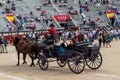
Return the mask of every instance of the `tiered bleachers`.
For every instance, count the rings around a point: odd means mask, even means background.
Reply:
[[[74,11],[75,9],[78,13],[78,15],[73,15],[75,16],[71,15],[71,16],[73,20],[73,24],[74,23],[78,26],[82,27],[81,23],[82,25],[83,23],[82,18],[80,13],[79,12],[79,8],[80,6],[78,2],[75,4],[74,5],[73,0],[68,0],[67,2],[67,6],[62,6],[61,8],[59,3],[55,4],[57,3],[54,3],[54,0],[49,0],[55,5],[42,5],[48,0],[24,0],[18,1],[20,0],[14,0],[15,2],[16,10],[13,12],[16,14],[22,14],[22,15],[26,14],[30,14],[31,10],[34,16],[40,18],[40,13],[41,15],[42,10],[46,10],[47,19],[48,18],[49,18],[55,14],[59,13],[58,12],[62,13],[66,13],[64,14],[68,13],[69,9],[67,8],[70,6],[72,6]],[[103,4],[102,3],[100,8],[103,14],[100,16],[98,12],[98,8],[94,7],[96,6],[91,3],[89,3],[89,10],[91,11],[86,12],[84,9],[83,12],[86,16],[90,16],[91,20],[95,21],[97,18],[101,18],[100,19],[98,26],[103,25],[107,25],[108,21],[108,20],[105,13],[104,14],[107,5]],[[0,24],[1,28],[0,26],[0,31],[9,31],[9,30],[6,26],[8,23],[9,22],[4,19],[5,16],[6,15],[1,13],[0,18],[0,22],[1,22]],[[41,21],[39,22],[35,22],[36,26],[36,30],[47,29],[48,29],[51,22],[49,20],[48,24],[49,25],[47,25]],[[120,8],[120,1],[118,0],[111,0],[109,1],[113,1],[116,5],[119,10]],[[52,21],[54,24],[56,28],[61,28],[60,25],[56,24],[58,23],[54,21]],[[120,20],[120,14],[116,14],[118,21]],[[37,7],[41,7],[43,9],[41,10],[37,10],[36,11]],[[85,0],[81,0],[82,4],[85,4]],[[9,6],[7,7],[11,8],[11,3],[6,5]],[[1,11],[2,11],[3,7],[1,5],[0,10]],[[56,9],[57,7],[57,11]]]
[[[1,5],[0,9],[1,13],[0,11],[0,32],[5,31],[9,31],[9,29],[7,27],[8,21],[6,21],[5,16],[5,14],[2,14],[5,12],[2,12],[3,8]]]

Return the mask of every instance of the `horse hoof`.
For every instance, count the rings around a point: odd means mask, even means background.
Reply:
[[[38,65],[38,63],[35,64]]]
[[[35,65],[30,65],[31,68],[32,66],[35,67]]]
[[[18,66],[19,66],[19,64],[15,65]]]
[[[27,62],[23,62],[23,64],[27,64]]]
[[[39,65],[39,62],[37,62],[36,65]]]
[[[32,67],[32,65],[28,66],[31,67]]]

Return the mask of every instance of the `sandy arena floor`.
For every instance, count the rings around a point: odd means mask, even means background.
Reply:
[[[12,46],[8,46],[9,52],[8,54],[4,53],[5,54],[0,54],[0,80],[120,80],[120,60],[119,62],[120,56],[120,41],[114,41],[111,43],[112,47],[110,48],[101,48],[101,52],[103,57],[103,63],[101,67],[97,70],[91,70],[86,66],[85,70],[81,74],[77,74],[79,75],[73,73],[69,70],[68,66],[64,67],[65,68],[60,68],[57,64],[56,62],[52,63],[49,64],[49,67],[47,71],[43,71],[38,67],[40,66],[33,67],[29,67],[29,63],[31,62],[28,56],[27,59],[28,64],[25,65],[21,64],[20,64],[19,68],[17,65],[16,67],[17,61],[17,56],[15,50],[16,49]],[[22,59],[22,54],[21,56],[21,61]]]

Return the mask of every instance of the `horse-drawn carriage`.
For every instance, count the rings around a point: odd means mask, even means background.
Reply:
[[[79,43],[77,43],[71,46],[73,47],[69,49],[69,48],[62,53],[58,53],[56,49],[55,51],[55,47],[54,49],[50,46],[48,45],[51,45],[46,42],[47,43],[47,47],[41,46],[37,43],[35,43],[22,39],[18,40],[18,39],[17,35],[14,41],[14,44],[16,48],[18,57],[18,61],[17,66],[19,66],[20,53],[24,54],[23,55],[23,64],[24,64],[27,62],[25,61],[27,53],[30,57],[32,61],[30,67],[35,66],[34,63],[34,59],[37,58],[38,58],[38,62],[39,66],[42,70],[47,70],[49,62],[52,62],[48,60],[50,59],[48,58],[55,58],[57,62],[60,67],[64,67],[66,64],[67,63],[69,68],[73,73],[78,74],[82,72],[83,72],[86,63],[88,67],[94,70],[98,69],[101,66],[102,62],[102,56],[100,52],[100,47],[96,46],[88,46],[89,44],[85,42]],[[52,44],[54,43],[54,39],[46,39],[51,41],[47,41]],[[42,51],[43,54],[37,54]],[[18,42],[15,41],[19,40],[18,41]],[[60,49],[59,47],[58,50]],[[59,39],[58,41],[60,41]],[[57,39],[56,40],[57,42]],[[43,42],[44,44],[44,41]],[[18,44],[15,44],[16,43]]]
[[[60,56],[56,51],[52,50],[52,48],[45,48],[43,51],[43,55],[46,57],[39,58],[39,65],[42,70],[47,70],[49,62],[51,62],[51,61],[47,59],[51,58],[55,58],[57,62],[60,67],[64,67],[66,64],[67,63],[69,68],[73,73],[78,74],[82,72],[83,72],[84,68],[85,68],[85,64],[90,68],[94,70],[98,69],[101,66],[102,62],[102,56],[99,50],[100,50],[100,47],[96,46],[88,46],[88,43],[82,42],[84,43],[78,43],[73,45],[73,49],[67,50],[64,55]]]

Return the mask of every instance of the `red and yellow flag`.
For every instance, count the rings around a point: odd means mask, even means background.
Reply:
[[[15,20],[14,14],[10,13],[12,14],[6,14],[6,18],[10,20],[12,22],[16,21]]]
[[[115,14],[112,10],[111,12],[108,12],[106,13],[108,18],[114,18]]]

